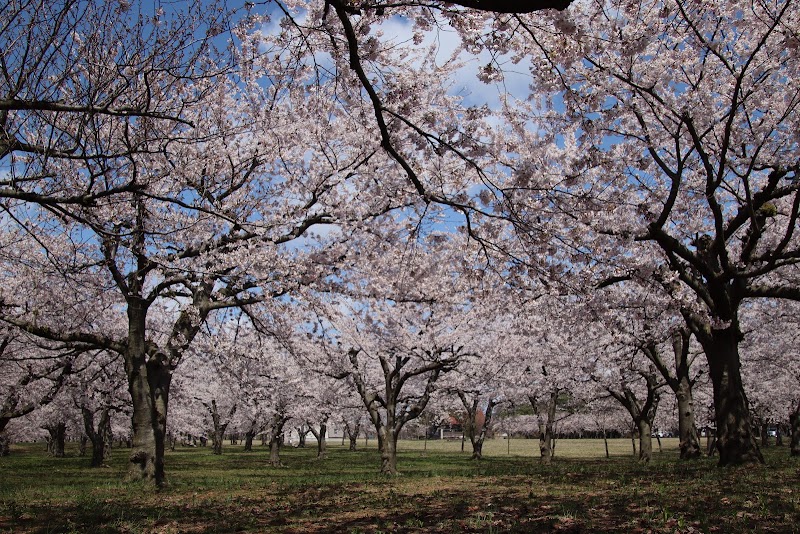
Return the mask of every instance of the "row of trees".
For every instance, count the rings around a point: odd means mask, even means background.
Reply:
[[[344,382],[346,394],[324,386],[320,407],[356,393],[379,436],[386,471],[393,471],[398,430],[423,412],[446,376],[459,376],[465,386],[455,393],[469,413],[489,410],[508,395],[498,385],[504,380],[530,387],[527,400],[542,419],[541,436],[550,436],[558,402],[584,407],[605,394],[627,408],[643,436],[649,436],[663,384],[675,392],[684,458],[698,455],[691,388],[701,374],[710,381],[720,465],[761,461],[748,394],[775,369],[777,406],[793,423],[793,452],[800,447],[793,303],[800,299],[797,264],[800,203],[798,15],[793,2],[534,2],[522,11],[503,2],[327,2],[246,2],[239,8],[193,1],[169,11],[132,3],[11,1],[3,10],[0,115],[0,205],[3,209],[1,318],[4,326],[2,425],[54,400],[67,379],[116,382],[113,366],[123,368],[132,420],[132,475],[162,485],[170,395],[201,403],[216,420],[248,410],[199,393],[206,387],[229,387],[232,397],[274,406],[310,372]],[[289,420],[285,409],[270,416],[274,437]],[[246,378],[264,386],[258,395],[235,389]],[[201,378],[180,371],[199,353]],[[512,74],[526,74],[526,89],[517,91]],[[489,98],[475,78],[501,93]]]
[[[320,293],[313,305],[301,308],[297,302],[284,303],[280,309],[261,310],[259,327],[251,322],[254,315],[225,318],[200,334],[173,378],[166,446],[194,438],[208,439],[215,453],[221,453],[224,435],[238,435],[249,451],[258,435],[272,447],[271,462],[280,465],[280,447],[287,432],[315,435],[320,458],[325,456],[325,427],[332,424],[347,431],[352,444],[366,432],[376,436],[383,456],[382,471],[396,472],[396,442],[404,427],[418,426],[420,435],[433,425],[457,420],[471,444],[473,458],[479,458],[487,432],[534,435],[540,439],[542,462],[552,460],[556,432],[574,434],[638,433],[640,460],[647,462],[652,454],[651,435],[660,431],[679,432],[682,458],[693,458],[702,454],[698,428],[714,429],[713,394],[699,345],[680,329],[662,339],[637,337],[615,313],[613,324],[590,317],[597,312],[582,304],[547,295],[515,308],[514,316],[497,308],[508,304],[508,293],[482,297],[481,303],[496,302],[496,307],[454,309],[452,300],[460,294],[451,287],[448,299],[423,302],[380,299],[355,301],[351,295]],[[52,401],[9,427],[18,439],[30,439],[44,433],[53,444],[68,426],[92,443],[92,465],[103,465],[112,436],[129,440],[130,399],[120,385],[126,381],[120,361],[93,355],[91,369],[78,369],[78,358]],[[776,341],[773,330],[793,332],[793,309],[774,310],[768,325],[754,325],[744,366],[755,432],[774,428],[782,435],[789,434],[789,419],[797,384],[797,372],[772,354]],[[429,273],[425,279],[444,285],[453,279],[449,273],[440,277]],[[687,374],[686,388],[674,386],[681,371]],[[751,317],[760,324],[767,318],[763,310]],[[788,336],[784,341],[791,352],[797,341]],[[294,329],[290,325],[305,322],[308,328]],[[294,315],[290,324],[275,321]]]

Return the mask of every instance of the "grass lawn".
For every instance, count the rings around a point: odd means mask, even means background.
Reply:
[[[124,481],[127,450],[114,450],[110,468],[88,469],[89,457],[78,457],[73,449],[65,459],[49,458],[40,444],[14,446],[10,457],[0,458],[0,532],[160,533],[265,532],[299,533],[454,532],[768,532],[783,533],[800,532],[800,460],[789,458],[787,447],[765,449],[767,466],[719,469],[712,458],[689,463],[677,461],[676,439],[663,439],[663,449],[649,466],[639,465],[632,455],[630,440],[611,440],[611,459],[605,459],[602,440],[558,440],[554,464],[544,467],[537,462],[538,441],[516,439],[487,442],[484,461],[476,462],[460,451],[460,442],[401,442],[398,477],[385,477],[376,473],[380,463],[374,440],[355,453],[331,442],[327,460],[316,461],[314,445],[304,449],[285,448],[281,455],[286,468],[267,467],[268,451],[260,446],[252,453],[241,452],[242,446],[228,446],[222,456],[214,456],[208,448],[180,448],[166,455],[169,488],[159,491]]]

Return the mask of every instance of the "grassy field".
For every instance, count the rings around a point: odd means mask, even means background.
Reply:
[[[379,458],[373,441],[356,453],[331,443],[328,460],[315,460],[315,447],[283,449],[284,468],[267,467],[268,452],[264,447],[245,454],[239,446],[228,446],[222,456],[213,456],[208,448],[180,448],[166,456],[170,486],[161,492],[124,481],[126,450],[115,450],[109,468],[88,469],[89,459],[72,454],[60,459],[47,457],[41,444],[14,447],[10,457],[0,458],[0,532],[183,533],[242,532],[323,533],[432,532],[439,533],[488,532],[800,532],[800,461],[789,458],[786,447],[765,449],[767,466],[719,469],[712,458],[689,463],[678,462],[675,439],[663,440],[663,449],[649,466],[639,465],[632,455],[630,440],[612,440],[610,460],[605,458],[602,440],[559,440],[553,465],[538,465],[536,440],[490,441],[485,447],[486,459],[476,462],[460,451],[461,442],[402,442],[397,478],[378,475]]]

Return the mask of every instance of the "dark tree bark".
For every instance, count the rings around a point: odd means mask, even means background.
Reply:
[[[297,448],[306,448],[306,443],[307,435],[310,431],[307,425],[302,425],[296,428],[298,435],[298,443]]]
[[[537,0],[524,2],[509,0],[458,0],[450,3],[482,11],[486,11],[500,13],[529,13],[537,11],[550,9],[563,10],[567,8],[572,2],[572,0]]]
[[[94,420],[95,413],[86,406],[82,406],[81,409],[84,426],[84,431],[86,436],[92,445],[92,456],[90,464],[91,467],[100,467],[106,464],[110,456],[111,442],[113,438],[111,430],[111,408],[106,406],[99,411],[100,417],[96,428]]]
[[[349,451],[357,451],[357,439],[359,435],[361,427],[361,422],[357,421],[353,426],[349,422],[345,422],[344,425],[347,436],[349,440]]]
[[[381,473],[392,475],[397,474],[397,440],[400,432],[406,423],[419,417],[427,405],[436,382],[442,373],[453,369],[458,362],[460,349],[446,349],[435,355],[436,357],[418,367],[406,370],[406,365],[411,361],[411,357],[403,356],[386,357],[382,355],[378,356],[384,374],[383,393],[371,390],[359,372],[358,349],[351,349],[348,354],[352,370],[339,375],[338,378],[352,377],[361,398],[368,412],[371,421],[376,430],[379,450],[381,455]],[[402,396],[403,388],[409,380],[415,377],[424,377],[425,387],[421,394],[414,396]],[[445,352],[450,356],[444,357]]]
[[[43,426],[48,431],[47,450],[52,457],[65,457],[65,451],[66,429],[66,423],[62,422],[58,422]]]
[[[8,456],[10,453],[10,439],[4,431],[0,430],[0,457]]]
[[[654,342],[650,342],[643,347],[643,352],[654,365],[675,395],[677,400],[678,411],[679,441],[680,458],[685,460],[696,459],[702,456],[699,435],[696,427],[693,394],[694,381],[690,376],[689,344],[691,334],[687,328],[680,328],[673,332],[672,341],[674,360],[674,368],[670,369],[663,360]]]
[[[280,457],[280,451],[283,444],[283,437],[284,427],[289,419],[281,409],[278,409],[272,419],[269,429],[269,439],[268,443],[270,450],[270,458],[268,464],[274,467],[279,467],[283,466]]]
[[[425,6],[434,6],[438,4],[441,8],[446,8],[450,5],[455,5],[486,12],[514,14],[530,13],[549,9],[564,10],[571,4],[573,0],[536,0],[523,2],[508,0],[459,0],[451,2],[424,3]],[[368,9],[385,10],[382,2],[372,1],[355,5],[342,0],[336,0],[333,5],[338,6],[345,11],[352,14],[357,14],[362,9]]]
[[[741,376],[738,346],[739,340],[738,328],[735,322],[730,327],[718,329],[699,330],[700,334],[696,334],[707,356],[709,371],[713,386],[716,430],[716,448],[720,455],[719,466],[738,465],[748,463],[765,463],[753,431],[748,401]]]
[[[327,449],[326,447],[327,443],[326,439],[327,435],[327,421],[329,417],[326,413],[322,418],[319,424],[319,428],[318,432],[313,425],[309,423],[306,425],[317,441],[317,459],[323,459],[327,458]]]
[[[212,398],[211,404],[203,403],[210,415],[212,420],[212,427],[211,431],[212,437],[212,453],[216,455],[221,455],[222,451],[225,432],[237,409],[237,405],[235,403],[230,410],[225,421],[223,421],[215,400]]]
[[[476,394],[473,398],[471,403],[467,396],[467,392],[460,390],[457,393],[466,411],[466,415],[464,427],[464,436],[468,438],[472,446],[472,452],[471,459],[476,460],[482,459],[482,449],[486,435],[490,426],[494,409],[497,403],[496,398],[489,398],[483,421],[480,425],[478,420],[480,415],[479,404],[480,396]]]
[[[655,368],[651,368],[648,372],[638,372],[644,378],[647,388],[647,395],[643,402],[640,401],[626,383],[621,384],[621,391],[616,391],[611,388],[606,388],[609,394],[624,406],[631,416],[639,436],[639,462],[649,463],[652,458],[652,439],[651,435],[653,421],[655,417],[659,401],[658,385]]]

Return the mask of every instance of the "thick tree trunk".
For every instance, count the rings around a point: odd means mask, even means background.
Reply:
[[[483,439],[475,439],[472,443],[472,451],[471,460],[482,460],[482,449],[484,441]]]
[[[700,441],[695,421],[694,410],[694,404],[691,385],[689,381],[688,377],[682,377],[679,383],[678,390],[675,392],[677,400],[678,410],[679,444],[680,458],[684,460],[696,459],[702,456]]]
[[[270,428],[270,437],[269,441],[270,453],[269,465],[276,467],[281,467],[282,465],[280,458],[280,450],[283,444],[283,432],[284,426],[287,420],[282,413],[277,413]]]
[[[298,434],[298,443],[297,448],[306,448],[306,439],[308,432],[309,434],[309,430],[306,426],[301,426],[296,429]]]
[[[349,423],[345,423],[345,428],[349,442],[349,451],[357,451],[357,439],[360,432],[360,423],[357,423],[353,429]]]
[[[397,475],[397,437],[393,428],[384,427],[385,435],[381,441],[381,473],[392,475]]]
[[[82,412],[84,424],[84,431],[92,446],[92,455],[90,467],[102,467],[106,462],[110,455],[110,443],[112,439],[110,423],[110,408],[105,408],[100,411],[100,418],[96,430],[94,426],[94,414],[87,407],[82,407]]]
[[[216,455],[221,455],[222,453],[224,438],[228,424],[236,412],[236,405],[233,406],[229,413],[225,422],[223,422],[215,400],[212,400],[210,405],[206,404],[206,408],[208,409],[212,419],[212,453]],[[232,445],[235,444],[232,439]]]
[[[253,442],[255,435],[253,432],[248,431],[245,435],[245,439],[244,450],[246,452],[252,452]]]
[[[218,455],[222,455],[223,444],[223,440],[224,436],[215,431],[216,432],[212,432],[212,454]]]
[[[307,423],[307,427],[317,441],[317,459],[325,459],[327,456],[326,444],[327,422],[328,417],[325,415],[319,426],[321,430],[317,431],[313,425]]]
[[[719,465],[724,466],[751,463],[765,463],[753,433],[748,402],[741,378],[737,336],[734,327],[721,330],[712,330],[711,335],[699,338],[707,357],[713,387],[716,429],[716,448],[720,455]]]
[[[151,354],[148,362],[147,355],[147,346],[145,334],[146,304],[131,298],[128,303],[129,334],[127,350],[125,356],[125,364],[132,404],[132,426],[133,434],[129,473],[130,479],[151,482],[160,487],[166,483],[164,461],[168,397],[172,371],[165,365],[165,356],[158,354]]]
[[[652,427],[649,421],[645,418],[642,418],[637,421],[637,426],[639,434],[639,461],[643,463],[649,463],[652,459],[653,450],[652,447],[652,436],[651,438]]]
[[[494,408],[496,404],[496,399],[490,399],[487,406],[482,425],[478,429],[478,417],[479,413],[478,406],[478,397],[474,398],[472,403],[470,404],[465,393],[459,390],[458,394],[467,412],[467,422],[465,430],[470,440],[472,447],[472,454],[471,459],[476,460],[482,459],[482,449],[489,426],[490,426]]]
[[[66,424],[63,422],[57,422],[59,423],[49,424],[44,427],[48,432],[49,436],[47,442],[47,449],[51,456],[56,457],[65,457]]]
[[[276,467],[283,466],[280,459],[281,437],[278,435],[274,435],[269,439],[270,455],[269,464]]]

